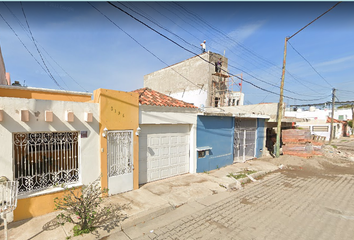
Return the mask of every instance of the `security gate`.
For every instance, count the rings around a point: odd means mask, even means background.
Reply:
[[[108,177],[108,187],[110,195],[124,192],[128,191],[133,190],[133,137],[133,131],[129,130],[125,131],[109,131],[107,137],[107,161],[108,171],[107,169]]]
[[[234,143],[234,162],[244,162],[255,157],[256,137],[256,130],[257,132],[256,124],[257,124],[255,119],[249,119],[251,120],[243,119],[235,119]]]

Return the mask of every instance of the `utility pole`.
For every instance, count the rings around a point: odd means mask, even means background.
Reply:
[[[327,13],[340,3],[340,1],[333,6],[325,12],[312,21],[295,33],[289,37],[286,37],[285,39],[284,56],[283,60],[282,77],[281,81],[280,98],[278,107],[277,122],[277,134],[275,146],[274,150],[275,152],[275,156],[279,158],[280,152],[280,142],[281,128],[281,124],[283,105],[283,94],[284,82],[285,72],[286,58],[287,42],[293,37],[303,30],[311,24]]]
[[[285,43],[283,61],[282,74],[280,90],[280,98],[278,106],[277,119],[277,133],[275,147],[275,156],[278,157],[279,157],[280,153],[280,144],[281,128],[281,124],[283,109],[283,93],[284,83],[285,73],[286,59],[287,47],[287,43],[289,39],[287,36],[285,39]]]
[[[330,135],[329,144],[330,144],[333,138],[333,125],[334,111],[335,105],[334,107],[335,101],[335,91],[336,91],[333,87],[332,94],[332,107],[331,120],[330,131]]]
[[[352,127],[351,135],[353,135],[354,137],[354,106],[353,101],[351,106],[352,114],[352,124],[351,129]]]

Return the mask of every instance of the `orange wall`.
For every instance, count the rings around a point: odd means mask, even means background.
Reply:
[[[62,192],[59,192],[43,195],[18,200],[17,207],[14,211],[14,221],[17,221],[25,219],[43,215],[54,211],[55,205],[54,206],[54,201],[55,197],[62,198],[64,194],[64,191],[60,191]]]
[[[62,92],[40,91],[41,90],[32,89],[28,89],[19,87],[3,88],[2,89],[0,85],[0,96],[3,97],[26,98],[29,99],[54,100],[63,101],[86,102],[87,102],[91,100],[91,96],[89,95],[82,95],[69,92],[68,93]]]
[[[134,166],[133,175],[133,183],[134,189],[139,189],[139,146],[138,144],[139,140],[135,133],[139,125],[139,97],[138,93],[126,92],[104,89],[98,89],[94,91],[94,102],[99,103],[100,107],[100,138],[101,160],[101,168],[102,178],[101,180],[102,188],[108,188],[107,169],[107,139],[102,136],[103,130],[105,127],[109,130],[133,130],[133,162]]]

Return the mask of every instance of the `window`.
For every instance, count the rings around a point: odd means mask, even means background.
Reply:
[[[206,150],[202,150],[204,151],[198,151],[198,158],[204,158],[206,155]]]
[[[48,187],[59,185],[66,183],[73,183],[78,182],[79,178],[78,149],[78,140],[79,132],[38,132],[34,133],[14,133],[14,158],[15,180],[18,180],[19,184],[19,193],[21,193],[44,189]]]
[[[327,126],[313,126],[313,127],[312,131],[315,132],[328,132],[329,131],[329,127]]]
[[[215,102],[215,107],[218,107],[219,106],[219,102],[220,98],[216,97],[215,96],[214,102],[215,100],[214,104]]]

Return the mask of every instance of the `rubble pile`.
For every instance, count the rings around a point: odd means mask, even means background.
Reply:
[[[354,161],[354,154],[350,152],[344,151],[340,151],[342,150],[337,149],[330,145],[326,145],[322,148],[322,152],[323,154],[326,158],[334,159],[332,158],[346,159],[344,160]]]
[[[323,155],[321,150],[324,143],[324,139],[320,137],[311,135],[311,133],[309,130],[293,129],[282,130],[282,140],[283,144],[282,149],[284,155],[290,155],[308,158],[316,155],[319,156]]]

